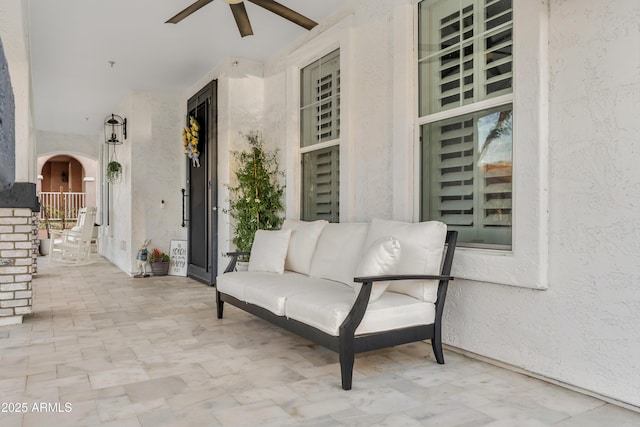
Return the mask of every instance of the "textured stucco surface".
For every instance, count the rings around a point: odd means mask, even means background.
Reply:
[[[186,239],[185,233],[181,226],[182,197],[180,189],[184,187],[184,160],[180,135],[182,120],[178,95],[146,92],[132,92],[117,108],[115,113],[127,118],[127,138],[123,144],[115,147],[117,160],[123,165],[123,175],[121,181],[110,185],[110,206],[103,209],[110,209],[110,224],[103,226],[103,234],[101,242],[101,253],[127,273],[137,273],[135,257],[139,246],[147,239],[151,240],[149,249],[156,247],[165,252],[169,252],[171,239]]]
[[[12,86],[8,66],[1,38],[0,41],[0,192],[5,190],[11,187],[15,180],[15,107]]]
[[[640,405],[640,335],[637,328],[640,323],[640,262],[640,217],[637,213],[640,197],[640,172],[638,168],[640,131],[640,27],[640,5],[636,0],[614,1],[558,1],[550,3],[549,40],[550,85],[549,98],[549,290],[537,291],[489,284],[458,281],[452,287],[446,310],[445,341],[458,347],[515,365],[540,374],[636,405]]]
[[[35,138],[32,130],[31,91],[30,67],[28,37],[28,26],[26,22],[26,2],[19,0],[2,0],[0,4],[0,37],[2,41],[10,75],[15,107],[15,152],[15,182],[36,182]]]

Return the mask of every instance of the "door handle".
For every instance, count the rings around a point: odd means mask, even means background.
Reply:
[[[188,220],[186,217],[185,213],[186,207],[185,208],[186,200],[189,197],[186,195],[186,191],[185,189],[181,189],[182,195],[182,221],[181,225],[183,228],[186,227],[186,222],[188,222]]]
[[[212,207],[212,211],[217,211],[218,208],[216,207]]]

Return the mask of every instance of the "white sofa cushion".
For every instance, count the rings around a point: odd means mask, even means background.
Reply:
[[[294,272],[286,271],[281,275],[270,273],[262,273],[262,276],[252,278],[250,283],[244,286],[244,297],[243,301],[257,305],[268,310],[277,315],[285,316],[285,303],[290,297],[304,293],[315,291],[319,288],[325,289],[329,292],[333,292],[335,287],[343,288],[348,286],[338,282],[329,281],[325,279],[314,278]]]
[[[297,273],[286,271],[282,274],[266,272],[258,272],[236,271],[222,274],[217,277],[216,286],[217,290],[224,293],[232,296],[241,301],[254,303],[268,309],[274,313],[280,315],[284,315],[284,302],[287,296],[299,291],[303,291],[310,286],[318,285],[308,276]]]
[[[286,316],[319,329],[333,336],[339,336],[339,328],[348,314],[355,299],[353,291],[344,285],[342,289],[333,287],[329,290],[320,289],[291,296],[286,301],[285,308]],[[434,322],[435,316],[435,307],[434,303],[422,302],[415,298],[402,294],[390,292],[385,292],[379,299],[369,305],[361,323],[356,330],[356,335],[363,335],[369,333],[384,331],[413,326],[430,324]]]
[[[328,223],[326,220],[308,221],[303,221],[290,219],[286,219],[283,224],[282,229],[284,230],[288,229],[292,230],[289,246],[285,262],[285,270],[301,273],[309,275],[311,261],[321,232]]]
[[[310,276],[341,282],[355,287],[353,280],[358,264],[362,258],[363,250],[369,224],[365,223],[330,223],[325,226],[320,235],[312,260],[310,270]]]
[[[409,223],[377,219],[373,219],[370,224],[365,245],[368,246],[375,241],[386,236],[392,236],[399,240],[402,250],[402,255],[396,269],[396,274],[426,274],[439,275],[447,229],[446,224],[438,221],[432,221],[417,223]],[[437,291],[438,281],[433,280],[429,281],[403,281],[393,282],[387,290],[394,292],[402,293],[427,302],[435,302],[437,298]]]
[[[270,272],[282,274],[284,270],[285,259],[287,254],[291,234],[291,230],[257,230],[252,245],[248,268],[249,272]]]
[[[251,283],[259,283],[264,275],[275,275],[272,273],[257,272],[237,271],[222,274],[217,276],[216,281],[216,287],[218,291],[228,294],[242,301],[245,301],[245,287]]]
[[[356,270],[355,276],[359,277],[376,276],[393,274],[401,256],[401,247],[399,241],[393,237],[384,237],[373,242],[367,249]],[[389,280],[382,282],[373,282],[369,303],[373,302],[381,296],[390,284]],[[355,286],[354,289],[358,294],[361,286]]]

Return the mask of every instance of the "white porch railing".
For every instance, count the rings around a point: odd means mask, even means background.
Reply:
[[[55,221],[60,221],[64,218],[65,222],[75,222],[80,208],[85,207],[85,192],[40,192],[40,205],[41,203],[40,219],[44,221],[46,208],[50,220]]]

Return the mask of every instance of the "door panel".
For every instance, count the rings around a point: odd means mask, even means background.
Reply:
[[[216,80],[201,90],[188,101],[188,109],[187,124],[191,116],[195,117],[200,126],[198,149],[200,153],[200,166],[196,167],[188,158],[187,171],[188,205],[189,216],[188,231],[189,262],[187,272],[188,276],[209,285],[215,283],[215,278],[217,274],[217,190],[217,138]]]

